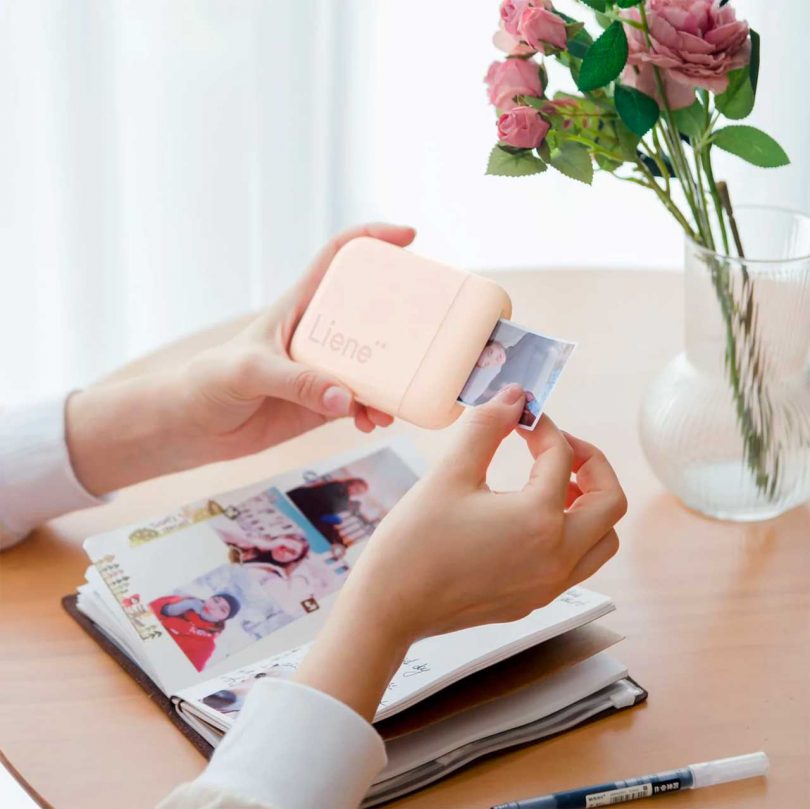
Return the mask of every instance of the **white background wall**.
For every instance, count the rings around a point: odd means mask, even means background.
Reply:
[[[260,305],[286,286],[330,232],[363,219],[390,219],[419,227],[418,251],[469,268],[532,266],[678,267],[681,235],[649,193],[602,176],[590,189],[553,173],[522,179],[484,177],[485,160],[495,139],[493,113],[486,101],[482,76],[498,54],[490,42],[497,20],[498,0],[450,2],[362,0],[0,0],[0,403],[23,399],[85,383],[112,367],[181,334]],[[731,160],[721,167],[737,200],[762,200],[810,210],[810,102],[802,87],[810,65],[804,34],[810,27],[810,5],[801,0],[780,0],[778,14],[767,0],[734,0],[740,16],[747,17],[763,36],[763,61],[755,123],[777,136],[794,160],[791,168],[769,173]],[[559,7],[584,18],[588,10],[561,0]]]

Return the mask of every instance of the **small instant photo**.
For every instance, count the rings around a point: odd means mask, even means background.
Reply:
[[[531,430],[537,424],[547,399],[575,347],[574,343],[545,336],[528,330],[503,318],[497,324],[479,357],[459,396],[459,401],[466,406],[478,406],[490,400],[505,386],[512,383],[521,384],[526,396],[526,404],[518,426]]]

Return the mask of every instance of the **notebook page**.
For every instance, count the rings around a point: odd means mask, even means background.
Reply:
[[[471,673],[603,616],[615,608],[610,598],[582,587],[575,587],[563,594],[548,605],[515,622],[480,626],[421,640],[413,645],[385,691],[374,721],[380,721],[401,711]],[[232,671],[177,693],[179,699],[190,702],[198,710],[224,729],[230,727],[254,683],[265,677],[287,679],[292,676],[306,653],[307,647],[303,646]]]

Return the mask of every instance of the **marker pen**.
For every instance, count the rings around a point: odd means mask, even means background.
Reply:
[[[695,764],[679,769],[610,783],[606,783],[498,805],[491,809],[591,809],[663,795],[687,789],[694,789],[763,775],[767,773],[769,764],[767,756],[763,751],[751,754]]]

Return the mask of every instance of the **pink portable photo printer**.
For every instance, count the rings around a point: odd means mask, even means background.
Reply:
[[[439,428],[450,425],[463,409],[456,400],[499,318],[510,318],[511,302],[505,291],[493,281],[414,255],[408,251],[369,237],[351,240],[335,256],[291,339],[291,354],[294,360],[328,372],[348,386],[360,402],[425,428]]]

